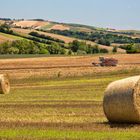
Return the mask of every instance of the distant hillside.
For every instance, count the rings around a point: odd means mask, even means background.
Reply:
[[[21,19],[17,20],[13,20],[9,18],[0,18],[0,23],[6,22],[8,23],[9,21],[9,24],[13,27],[20,28],[24,28],[24,29],[28,28],[33,29],[38,29],[46,31],[49,30],[63,30],[61,31],[66,30],[76,31],[91,32],[97,32],[95,31],[107,32],[119,34],[129,35],[133,35],[135,33],[140,33],[140,31],[128,30],[129,31],[125,30],[120,30],[120,31],[118,30],[106,28],[101,28],[93,26],[78,24],[74,24],[62,23],[51,21],[46,21],[42,19],[33,19],[27,20]]]
[[[46,21],[42,19],[31,19],[33,20],[29,19],[31,20],[13,20],[12,24],[11,25],[12,27],[19,28],[30,29],[28,28],[33,29],[40,29],[45,31],[50,30],[63,30],[61,31],[66,30],[79,31],[90,32],[99,30],[103,31],[107,29],[99,28],[95,27],[86,25],[77,24],[73,24],[61,23],[50,21]],[[12,20],[8,21],[11,22],[11,21]]]
[[[36,29],[49,30],[53,29],[56,30],[70,30],[70,27],[66,25],[61,24],[47,21],[39,20],[25,20],[21,21],[12,21],[14,22],[10,25],[13,27],[17,28],[21,28],[28,29],[26,28],[30,29],[28,28],[32,29]]]
[[[16,36],[3,33],[0,32],[0,43],[2,43],[6,41],[11,41],[23,39],[21,38]]]
[[[84,32],[88,33],[93,32],[93,33],[95,32],[106,33],[106,34],[108,33],[113,34],[126,36],[131,37],[129,36],[134,37],[140,37],[140,31],[126,30],[118,30],[106,28],[101,28],[87,25],[77,24],[60,23],[51,21],[46,21],[42,19],[23,20],[23,19],[21,20],[12,20],[14,21],[10,20],[6,20],[7,24],[9,21],[10,26],[15,28],[30,29],[35,29],[44,31],[57,30],[63,31],[67,30],[68,31],[72,31],[76,32],[76,31],[80,32]],[[3,22],[2,19],[1,22]]]
[[[62,40],[66,43],[69,43],[74,41],[75,40],[84,41],[79,39],[74,38],[61,35],[59,35],[51,33],[39,31],[36,31],[40,34],[43,34],[47,36],[50,36],[54,38]],[[30,31],[31,32],[36,30],[30,29],[31,30],[27,29],[22,29],[12,28],[13,30],[14,31],[20,34],[24,34],[25,36],[29,35]],[[98,47],[101,49],[107,49],[110,53],[113,49],[113,48],[111,45],[110,47],[103,45],[99,45],[98,43]],[[88,41],[84,40],[86,43],[92,45],[96,45],[96,43],[91,41]],[[126,53],[126,51],[122,49],[118,48],[118,52],[121,53]]]
[[[118,30],[107,28],[100,28],[92,26],[79,24],[67,23],[60,23],[52,21],[48,21],[41,19],[33,19],[27,20],[21,19],[17,20],[5,19],[2,18],[0,21],[1,26],[4,22],[7,25],[14,31],[12,35],[23,38],[41,43],[47,44],[48,45],[52,43],[52,42],[61,43],[64,41],[63,45],[61,44],[64,48],[64,49],[68,49],[67,46],[72,42],[75,40],[81,41],[91,45],[95,47],[97,44],[99,48],[100,49],[104,49],[105,52],[110,51],[108,52],[116,51],[115,49],[117,48],[117,52],[124,53],[128,50],[128,48],[130,53],[132,48],[132,52],[139,52],[139,45],[136,45],[137,47],[132,46],[126,47],[130,44],[140,44],[140,31],[128,30]],[[4,42],[4,41],[8,40],[12,41],[11,37],[6,37],[1,35],[0,38],[0,42]],[[34,36],[30,34],[32,32],[36,32],[40,35]]]

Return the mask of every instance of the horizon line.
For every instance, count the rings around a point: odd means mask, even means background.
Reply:
[[[0,20],[5,20],[3,19],[7,20],[6,19],[13,20],[17,21],[15,20],[23,21],[21,20],[26,21],[37,20],[35,21],[40,20],[44,21],[48,22],[46,21],[50,22],[54,22],[60,24],[74,24],[86,26],[90,26],[95,28],[106,29],[116,30],[123,31],[127,30],[128,31],[140,31],[140,29],[135,29],[137,28],[133,29],[135,28],[125,28],[127,29],[123,28],[111,27],[107,27],[95,26],[90,24],[80,23],[76,22],[78,23],[72,22],[67,22],[59,21],[55,21],[47,19],[41,18],[15,18],[5,17],[7,18],[3,17],[0,17]]]

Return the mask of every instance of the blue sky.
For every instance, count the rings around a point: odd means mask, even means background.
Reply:
[[[41,18],[54,21],[72,23],[77,23],[91,25],[101,27],[108,27],[120,29],[139,29],[140,31],[140,0],[0,0],[0,17],[21,18],[29,19],[34,18]]]

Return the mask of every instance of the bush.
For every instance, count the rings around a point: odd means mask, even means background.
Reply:
[[[5,24],[1,24],[3,25],[0,25],[0,32],[9,34],[13,34],[13,33],[12,29],[11,31],[9,25]]]
[[[50,54],[66,54],[66,53],[65,49],[60,46],[59,44],[54,42],[55,43],[50,44],[52,45],[47,46],[47,48]]]
[[[108,53],[110,52],[106,49],[100,49],[100,53]]]
[[[93,54],[100,53],[100,49],[99,49],[98,45],[94,45],[96,46],[93,46],[92,51]]]
[[[116,45],[114,48],[113,46],[112,52],[115,53],[117,52],[118,47]]]
[[[80,42],[77,40],[72,41],[74,42],[69,43],[69,46],[73,52],[77,52],[80,46]]]
[[[107,40],[102,38],[103,39],[99,39],[98,44],[109,46],[112,44]]]
[[[140,44],[139,43],[133,44],[132,43],[128,45],[120,46],[119,48],[125,49],[127,53],[140,53]]]
[[[7,53],[10,54],[19,54],[19,49],[15,47],[10,47],[8,48],[7,49]]]
[[[87,54],[86,51],[78,50],[77,53],[79,55],[83,55]]]
[[[43,48],[42,48],[39,53],[40,54],[50,54],[48,50]]]
[[[73,55],[73,54],[72,50],[69,50],[68,53],[68,55]]]

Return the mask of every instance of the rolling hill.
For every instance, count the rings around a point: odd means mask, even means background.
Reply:
[[[30,20],[24,20],[22,21],[13,21],[12,26],[16,28],[18,27],[19,28],[24,28],[25,29],[26,28],[35,29],[50,30],[52,29],[57,30],[70,30],[70,26],[57,23],[46,21],[36,21],[32,20],[34,21]]]
[[[3,33],[0,32],[0,43],[2,43],[6,41],[12,41],[21,39],[23,38],[19,37],[16,36]]]
[[[134,41],[135,42],[140,42],[140,31],[122,30],[118,30],[106,28],[100,28],[92,26],[77,24],[60,23],[51,21],[47,21],[40,19],[33,19],[31,20],[0,20],[0,24],[7,23],[5,24],[9,25],[12,30],[19,35],[21,35],[21,38],[19,36],[13,35],[0,34],[0,42],[11,41],[15,40],[28,37],[28,38],[32,36],[28,34],[32,33],[30,32],[36,32],[40,34],[64,41],[67,44],[74,41],[74,40],[83,41],[87,43],[87,44],[94,45],[95,47],[96,43],[100,49],[105,49],[112,53],[114,46],[120,47],[122,45],[126,45]],[[105,44],[99,43],[102,38],[105,38],[106,40],[111,42],[110,46]],[[118,52],[121,53],[126,53],[126,50],[119,48],[118,47]],[[112,39],[114,39],[116,42],[112,42],[111,43]],[[121,40],[122,41],[121,43],[117,40]],[[95,39],[89,38],[93,36],[93,37]],[[87,35],[87,38],[84,37]]]
[[[75,38],[69,37],[55,34],[51,33],[44,32],[40,31],[37,31],[38,33],[53,37],[54,38],[62,40],[66,43],[69,43],[77,39]],[[33,29],[29,29],[31,30],[27,29],[22,29],[16,28],[12,28],[13,30],[14,31],[18,33],[23,34],[26,36],[31,32],[36,30]],[[99,48],[106,49],[110,52],[112,51],[113,47],[110,46],[110,47],[103,45],[99,45]],[[95,45],[97,44],[91,41],[84,40],[87,44]],[[119,48],[118,51],[120,53],[126,53],[126,51],[122,49]],[[80,41],[84,41],[79,39],[78,39]]]

